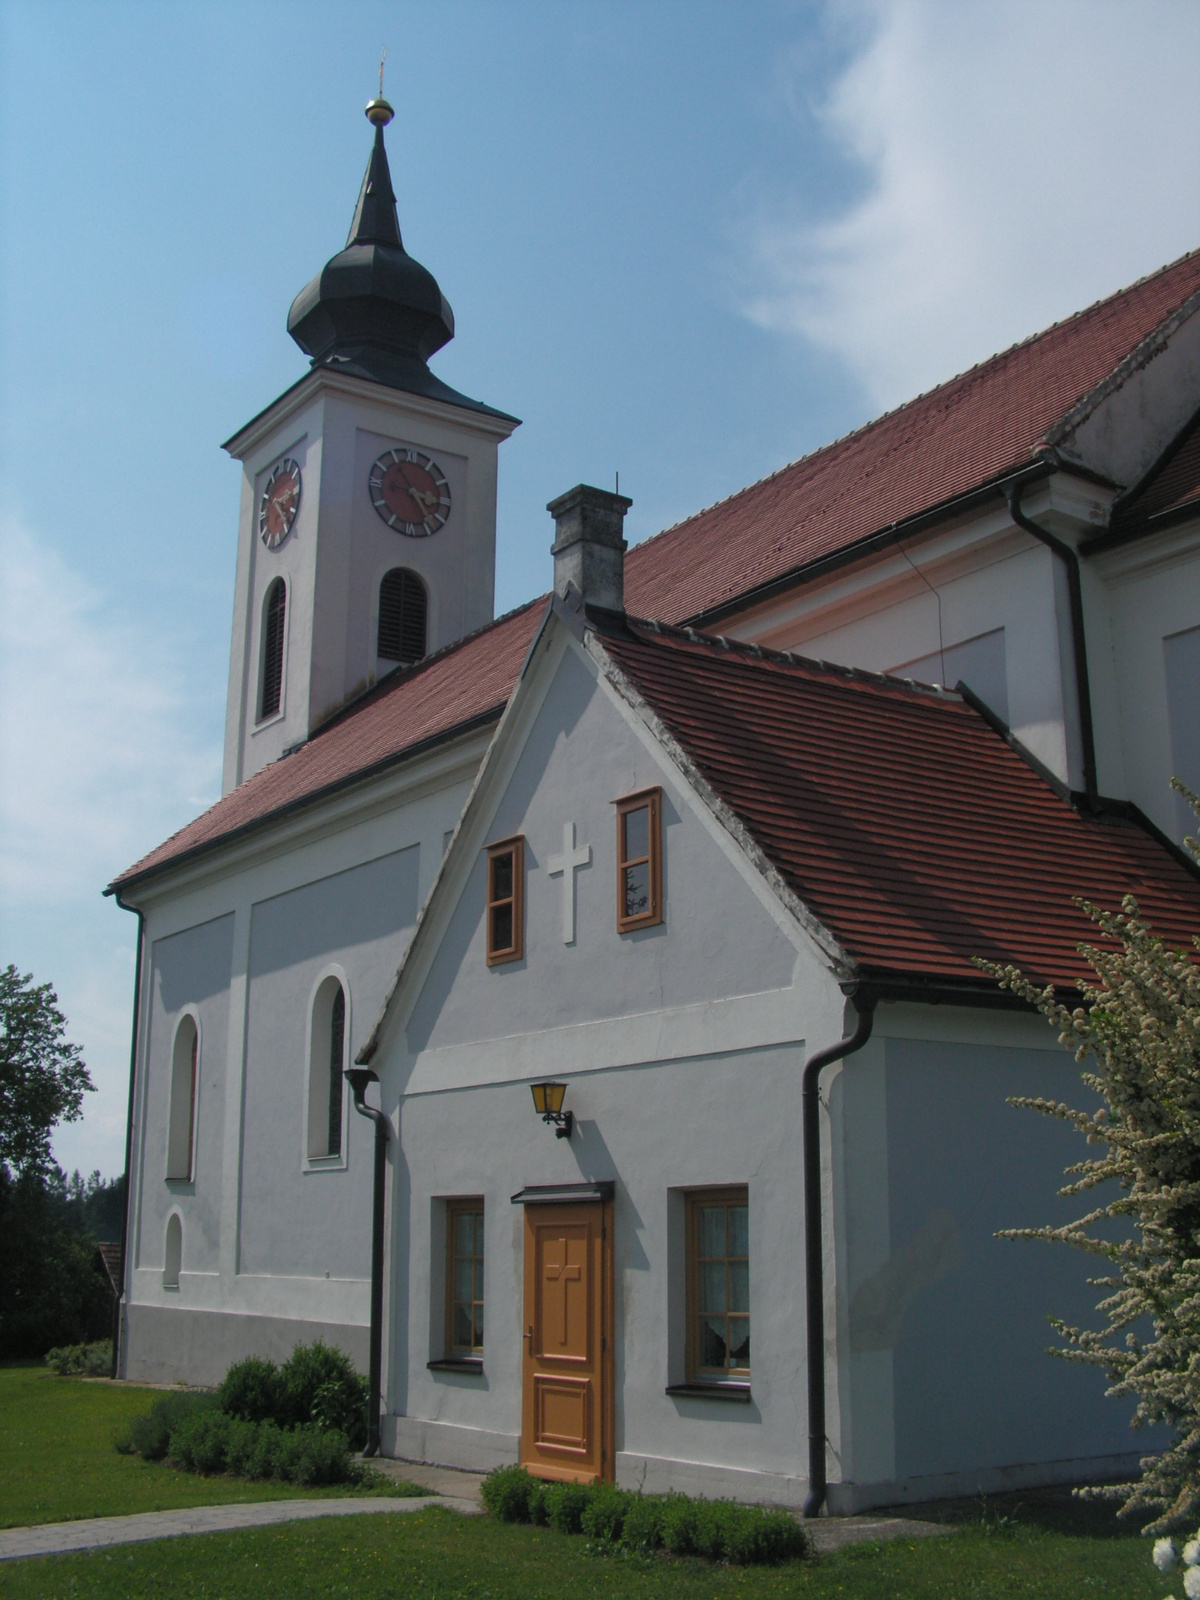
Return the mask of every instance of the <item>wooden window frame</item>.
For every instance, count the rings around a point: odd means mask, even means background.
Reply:
[[[446,1201],[445,1292],[444,1361],[452,1363],[482,1363],[485,1346],[481,1343],[467,1348],[456,1344],[454,1336],[455,1268],[458,1258],[456,1251],[457,1217],[467,1213],[477,1215],[484,1219],[484,1236],[486,1241],[486,1212],[484,1196],[455,1197]],[[476,1304],[484,1308],[484,1331],[486,1339],[486,1274],[484,1295],[472,1299],[472,1312]],[[483,1262],[486,1257],[472,1255],[471,1260]],[[474,1331],[474,1318],[472,1314],[472,1334]]]
[[[524,835],[516,835],[487,846],[486,910],[485,908],[487,965],[491,967],[523,959],[525,938],[524,913]],[[513,906],[513,942],[509,947],[498,948],[493,945],[493,909],[509,903]],[[511,896],[493,897],[493,861],[509,853],[513,856],[513,879]]]
[[[746,1389],[751,1381],[752,1367],[704,1368],[700,1363],[699,1325],[700,1319],[698,1215],[701,1207],[708,1205],[748,1205],[748,1187],[744,1185],[725,1185],[686,1192],[686,1314],[687,1318],[686,1371],[688,1384],[716,1387],[729,1386]],[[745,1258],[749,1264],[749,1241],[747,1241],[748,1254]]]
[[[617,858],[617,929],[620,934],[660,924],[664,921],[662,886],[662,787],[655,786],[616,800]],[[647,911],[629,917],[623,912],[626,868],[648,861],[650,872],[650,905]],[[644,807],[649,808],[649,855],[630,858],[625,857],[625,816]]]

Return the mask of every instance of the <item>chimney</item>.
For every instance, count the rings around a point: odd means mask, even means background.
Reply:
[[[622,535],[624,516],[633,501],[618,494],[581,484],[549,503],[547,509],[555,519],[556,535],[552,550],[554,561],[554,584],[556,595],[566,598],[568,586],[572,584],[586,606],[619,613],[624,613],[624,553],[627,547]]]

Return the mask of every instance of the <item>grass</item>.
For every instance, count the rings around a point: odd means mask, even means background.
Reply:
[[[592,1554],[584,1538],[437,1510],[401,1516],[380,1514],[157,1542],[0,1565],[0,1593],[15,1600],[141,1600],[216,1600],[344,1595],[357,1600],[652,1600],[1161,1600],[1173,1586],[1150,1566],[1148,1541],[1116,1523],[1108,1506],[1077,1503],[1063,1492],[909,1509],[904,1514],[955,1524],[945,1537],[861,1545],[818,1560],[774,1569],[720,1568],[697,1561]],[[213,1504],[345,1493],[197,1477],[116,1453],[112,1435],[157,1392],[55,1377],[39,1366],[0,1366],[0,1526]]]
[[[297,1485],[198,1476],[115,1451],[112,1438],[136,1415],[145,1411],[161,1391],[55,1376],[42,1365],[0,1365],[0,1527],[5,1527],[205,1505],[297,1498],[338,1497],[358,1493],[423,1493],[414,1487],[392,1481],[377,1489],[352,1489],[342,1485],[318,1490]]]
[[[969,1522],[945,1537],[858,1546],[820,1560],[773,1569],[715,1568],[701,1562],[655,1557],[628,1559],[590,1554],[582,1538],[435,1510],[406,1516],[380,1515],[315,1522],[14,1563],[0,1570],[0,1588],[15,1600],[87,1600],[177,1597],[181,1600],[272,1600],[277,1597],[353,1596],[355,1600],[626,1600],[1161,1600],[1170,1586],[1152,1569],[1146,1540],[1065,1532],[1032,1519],[1001,1530]]]

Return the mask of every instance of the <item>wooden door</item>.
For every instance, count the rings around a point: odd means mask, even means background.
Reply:
[[[613,1477],[611,1347],[612,1284],[611,1205],[603,1202],[526,1205],[524,1280],[525,1319],[521,1461],[533,1473],[544,1478],[586,1481]]]

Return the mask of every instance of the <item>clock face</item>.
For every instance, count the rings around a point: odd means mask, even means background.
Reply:
[[[292,528],[300,502],[302,481],[300,466],[292,458],[284,458],[275,465],[268,478],[261,497],[258,522],[260,535],[267,548],[275,549],[286,539]]]
[[[407,447],[396,447],[382,454],[372,467],[369,478],[369,492],[375,509],[388,526],[409,537],[425,537],[436,533],[446,523],[451,507],[450,487],[442,471],[428,455]]]

